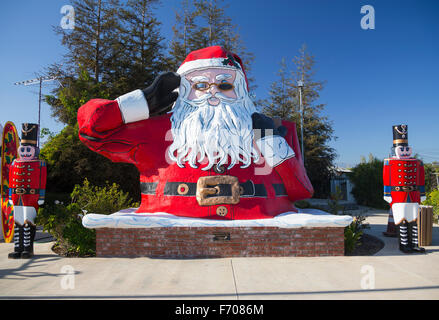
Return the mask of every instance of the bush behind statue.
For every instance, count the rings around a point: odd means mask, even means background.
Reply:
[[[371,156],[368,162],[363,162],[354,167],[349,175],[349,179],[353,182],[354,186],[351,192],[354,196],[358,204],[379,209],[388,209],[389,207],[387,203],[383,199],[383,161]]]
[[[96,242],[95,234],[94,230],[83,227],[82,222],[82,216],[87,213],[111,214],[120,210],[132,207],[138,207],[140,203],[134,203],[127,193],[121,191],[119,185],[114,183],[111,185],[107,182],[104,187],[91,186],[89,182],[86,178],[82,185],[76,185],[70,196],[71,200],[71,204],[65,205],[57,200],[52,204],[47,204],[39,210],[37,217],[36,223],[43,226],[44,230],[48,232],[57,239],[54,248],[58,253],[65,255],[84,256],[94,255]]]
[[[439,211],[439,189],[431,191],[427,195],[427,199],[421,204],[426,205],[433,206],[433,210],[434,218],[435,223],[438,223]]]

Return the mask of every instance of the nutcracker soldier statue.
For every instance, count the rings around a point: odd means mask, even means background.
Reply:
[[[391,158],[385,159],[383,170],[384,194],[384,200],[390,204],[394,219],[395,225],[399,227],[399,248],[403,253],[425,252],[425,249],[418,246],[418,238],[417,221],[419,205],[425,198],[425,194],[424,167],[422,161],[411,157],[412,153],[412,149],[408,144],[408,130],[407,125],[395,125],[393,128],[393,145]]]
[[[14,207],[15,232],[14,235],[14,251],[7,256],[12,259],[25,258],[31,258],[33,255],[33,246],[36,230],[36,226],[34,222],[39,206],[44,203],[47,169],[44,161],[38,159],[39,149],[37,146],[39,128],[37,124],[27,123],[22,124],[22,137],[18,152],[18,157],[12,164],[9,177],[10,181],[9,200]]]

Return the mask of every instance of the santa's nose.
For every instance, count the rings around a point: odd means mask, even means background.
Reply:
[[[212,95],[213,97],[218,91],[218,89],[216,85],[211,85],[209,89],[209,91]]]

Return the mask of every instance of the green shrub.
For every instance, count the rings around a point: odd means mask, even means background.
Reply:
[[[134,207],[138,207],[140,203],[133,203],[128,194],[120,190],[120,186],[115,183],[109,186],[108,181],[104,187],[91,186],[87,178],[83,182],[83,186],[76,185],[71,195],[72,203],[77,203],[81,209],[91,213],[102,214],[110,214],[125,208]]]
[[[439,190],[433,190],[427,194],[427,199],[421,204],[426,205],[433,206],[433,210],[434,218],[435,222],[437,223],[439,215]]]
[[[357,246],[361,244],[362,234],[363,236],[363,230],[369,228],[369,224],[365,223],[366,217],[361,212],[353,217],[353,221],[349,226],[345,227],[344,234],[345,250],[345,254],[349,254],[353,252]]]
[[[358,204],[380,209],[388,209],[388,204],[383,199],[383,161],[373,157],[371,157],[368,162],[363,162],[352,168],[352,172],[348,174],[351,181],[354,185],[351,192],[354,196]]]
[[[346,227],[344,231],[345,247],[345,253],[347,254],[352,253],[359,243],[360,243],[361,237],[363,235],[363,231],[356,228],[355,223],[353,222],[348,226]]]
[[[86,178],[82,185],[76,185],[71,195],[71,203],[67,205],[61,202],[48,203],[42,208],[40,208],[36,221],[37,225],[42,225],[45,231],[49,232],[57,240],[54,249],[61,254],[67,255],[84,256],[95,255],[95,230],[83,227],[82,222],[82,216],[87,213],[91,213],[110,214],[126,208],[137,207],[139,203],[133,203],[128,194],[121,191],[118,185],[114,183],[111,185],[107,184],[103,187],[91,186]]]
[[[341,212],[342,216],[345,213],[344,206],[339,204],[341,199],[343,199],[343,195],[340,188],[337,185],[335,193],[331,193],[330,197],[328,200],[329,212],[334,215],[339,215],[341,210],[342,214]]]

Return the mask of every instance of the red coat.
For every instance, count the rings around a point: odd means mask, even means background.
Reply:
[[[9,197],[13,202],[14,206],[21,206],[34,207],[37,211],[39,206],[38,204],[38,200],[44,200],[45,196],[47,169],[45,161],[41,160],[34,160],[24,161],[16,158],[12,165],[9,174]]]
[[[141,205],[137,212],[165,212],[180,216],[220,219],[246,219],[269,218],[288,211],[295,211],[294,201],[309,198],[313,193],[313,188],[306,174],[300,154],[295,124],[284,120],[283,125],[289,130],[285,138],[294,151],[296,156],[285,160],[267,174],[256,175],[254,170],[263,168],[265,164],[253,164],[242,170],[238,164],[223,173],[216,172],[212,169],[204,171],[199,168],[195,169],[187,165],[182,169],[168,158],[167,151],[172,141],[170,114],[155,117],[130,123],[124,123],[117,101],[94,99],[82,106],[78,112],[79,133],[81,141],[94,151],[116,162],[125,162],[134,164],[140,172],[141,194]],[[212,205],[200,205],[196,198],[197,183],[201,176],[230,176],[237,177],[239,181],[239,203],[224,203]],[[219,187],[224,196],[228,199],[237,192],[232,183],[229,181]]]
[[[424,167],[422,161],[415,159],[385,159],[384,161],[383,174],[384,196],[391,197],[390,207],[395,203],[421,203],[421,196],[425,196],[425,180]]]

